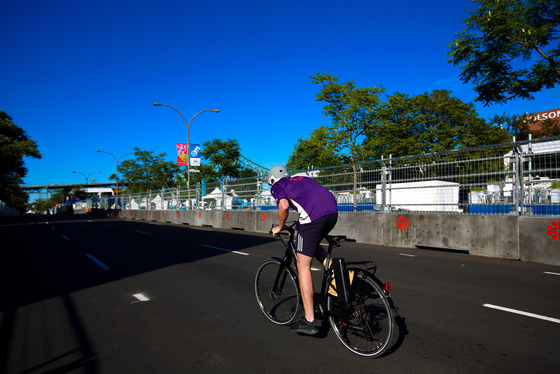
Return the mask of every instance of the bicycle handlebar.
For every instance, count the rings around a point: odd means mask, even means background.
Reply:
[[[296,230],[294,228],[297,223],[297,221],[290,221],[290,222],[284,225],[280,233],[283,231],[288,233],[292,233]],[[279,225],[273,224],[272,224],[269,234],[272,234],[272,229],[278,226]]]

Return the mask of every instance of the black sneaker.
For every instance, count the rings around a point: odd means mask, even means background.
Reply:
[[[290,331],[295,332],[300,332],[306,334],[312,335],[318,333],[318,329],[316,325],[315,321],[309,322],[303,317],[301,321],[292,325],[291,324]]]

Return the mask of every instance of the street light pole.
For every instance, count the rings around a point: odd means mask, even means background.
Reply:
[[[187,182],[188,202],[189,206],[191,205],[190,194],[190,136],[189,134],[190,130],[190,126],[194,118],[201,113],[210,111],[215,113],[219,113],[220,111],[216,109],[208,110],[202,110],[195,114],[188,123],[183,116],[178,110],[171,106],[165,104],[157,103],[153,103],[154,106],[165,106],[170,108],[177,112],[181,117],[185,123],[187,130]]]
[[[96,150],[96,152],[100,152],[109,154],[110,155],[115,159],[116,163],[116,186],[115,207],[117,211],[118,209],[118,194],[119,190],[118,183],[119,179],[118,174],[118,170],[119,160],[124,156],[130,154],[134,154],[132,153],[128,153],[122,154],[118,159],[116,156],[109,152],[100,150]]]
[[[88,185],[88,181],[90,176],[96,173],[100,173],[101,172],[96,172],[90,173],[90,174],[86,176],[84,173],[77,171],[72,171],[72,173],[77,173],[83,175],[86,179],[86,186]]]

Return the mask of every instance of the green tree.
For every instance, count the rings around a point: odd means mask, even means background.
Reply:
[[[32,202],[27,204],[27,209],[31,209],[40,212],[45,211],[58,205],[62,205],[66,203],[67,198],[71,196],[78,199],[86,199],[88,194],[84,191],[82,191],[82,185],[73,185],[55,189],[49,189],[50,197],[46,198],[39,198]]]
[[[240,177],[242,168],[239,163],[239,159],[241,154],[240,146],[237,140],[229,139],[225,141],[218,139],[212,139],[214,140],[204,142],[202,151],[200,154],[202,158],[209,161],[209,164],[201,165],[201,178],[207,180],[215,180],[224,178],[228,179]]]
[[[135,159],[120,162],[118,171],[120,176],[119,188],[126,186],[131,193],[151,190],[155,190],[163,188],[169,188],[175,185],[176,180],[181,170],[173,161],[165,161],[166,153],[161,153],[155,156],[153,151],[143,151],[136,147],[134,153]],[[108,179],[115,179],[117,175],[113,174]]]
[[[488,119],[489,123],[502,129],[512,136],[515,136],[517,141],[526,140],[528,139],[531,132],[529,127],[528,122],[523,119],[523,116],[511,115],[507,115],[505,112],[501,115],[496,114],[494,117]]]
[[[560,21],[560,2],[556,0],[475,0],[481,5],[464,21],[467,27],[456,35],[456,39],[449,45],[450,62],[461,67],[460,79],[465,83],[472,82],[478,95],[477,99],[486,105],[494,103],[503,103],[514,98],[533,99],[533,94],[545,88],[552,88],[560,82],[560,50],[558,46],[558,37]]]
[[[386,90],[379,87],[356,87],[354,80],[343,83],[338,82],[338,77],[318,72],[315,76],[311,76],[313,84],[318,84],[322,86],[316,97],[316,101],[321,101],[327,104],[323,108],[324,117],[330,117],[332,121],[329,131],[330,136],[339,153],[344,156],[352,163],[353,173],[354,209],[357,210],[357,169],[356,164],[362,151],[362,147],[360,141],[362,137],[375,120],[377,115],[377,108],[381,101],[379,95]]]
[[[29,198],[28,194],[24,192],[21,186],[23,179],[27,174],[28,170],[25,165],[24,156],[38,158],[42,158],[36,142],[30,139],[25,132],[25,131],[13,123],[13,119],[4,111],[0,111],[0,200],[9,206],[20,211],[24,211]]]
[[[287,166],[291,170],[303,170],[309,168],[317,168],[337,165],[342,163],[341,158],[337,155],[336,148],[333,142],[330,129],[323,125],[319,128],[314,130],[311,134],[309,138],[299,138],[292,154],[289,158]]]
[[[542,122],[540,130],[536,131],[532,134],[533,138],[552,137],[556,136],[560,136],[560,121],[548,118]]]
[[[411,97],[405,94],[397,93],[390,95],[378,111],[378,122],[367,131],[367,140],[363,143],[367,154],[373,159],[391,155],[395,157],[437,152],[506,142],[510,140],[508,133],[497,126],[491,126],[476,113],[473,103],[465,103],[457,98],[450,96],[451,92],[444,90],[434,90],[433,92]]]
[[[329,135],[339,154],[346,156],[349,162],[353,163],[359,161],[360,147],[360,138],[376,119],[377,108],[381,102],[379,95],[385,91],[382,87],[356,87],[354,80],[343,83],[338,82],[338,77],[318,72],[315,76],[311,76],[313,84],[320,84],[321,88],[316,97],[316,101],[321,101],[327,104],[323,108],[324,117],[331,117],[332,125],[327,127],[325,134]]]

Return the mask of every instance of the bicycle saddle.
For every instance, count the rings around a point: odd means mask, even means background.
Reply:
[[[337,247],[341,245],[340,244],[346,241],[347,237],[342,235],[336,236],[327,235],[325,238],[329,244],[330,245],[333,247]]]

